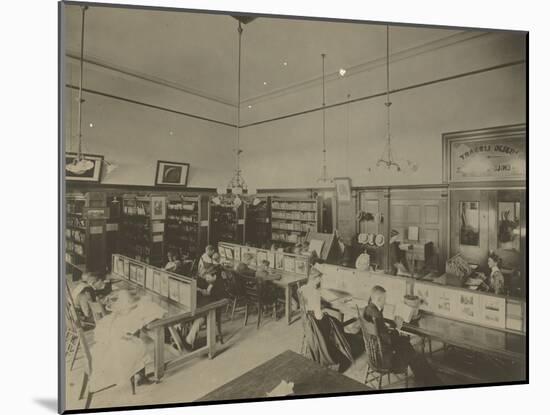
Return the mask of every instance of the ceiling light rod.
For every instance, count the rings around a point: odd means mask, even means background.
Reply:
[[[322,128],[323,150],[322,149],[323,157],[323,162],[322,173],[321,178],[317,181],[324,183],[331,182],[327,172],[327,164],[326,133],[326,112],[325,78],[325,65],[326,53],[321,53],[322,61]]]
[[[400,171],[401,169],[400,165],[393,159],[393,155],[391,145],[391,133],[390,112],[390,108],[392,104],[390,100],[390,69],[389,46],[390,40],[389,29],[389,25],[386,25],[386,103],[385,101],[387,120],[386,124],[387,130],[387,142],[384,150],[380,159],[376,163],[377,167],[383,165],[389,169],[393,166],[396,167],[397,171]],[[387,155],[387,159],[383,158]]]
[[[235,159],[236,165],[234,174],[228,185],[228,191],[235,193],[247,193],[247,185],[241,174],[240,165],[240,155],[242,151],[240,148],[240,124],[241,90],[241,67],[242,45],[242,36],[243,30],[241,20],[239,20],[237,31],[238,31],[238,59],[237,92],[237,117],[236,138]]]
[[[79,79],[78,116],[78,146],[77,159],[79,162],[82,158],[82,105],[84,101],[82,97],[83,81],[84,49],[85,17],[85,13],[89,6],[81,6],[82,15],[81,16],[81,34],[80,57],[80,70]]]

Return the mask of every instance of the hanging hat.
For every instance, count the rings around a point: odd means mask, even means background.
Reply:
[[[390,233],[390,237],[394,237],[400,234],[399,233],[397,230],[393,229],[392,229]]]

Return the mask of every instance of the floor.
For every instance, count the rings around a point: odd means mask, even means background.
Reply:
[[[135,395],[131,394],[130,386],[114,387],[94,395],[91,406],[93,408],[190,402],[195,400],[286,350],[300,351],[302,336],[302,326],[300,321],[294,321],[289,327],[283,317],[276,321],[266,317],[262,322],[260,329],[256,330],[256,315],[251,315],[247,326],[243,327],[243,314],[235,316],[234,321],[229,321],[228,316],[223,316],[224,345],[218,344],[218,352],[215,358],[211,360],[206,356],[197,358],[183,365],[176,372],[166,375],[159,384],[138,386]],[[84,400],[78,400],[82,375],[82,358],[80,358],[67,376],[67,409],[81,409],[84,405]],[[366,362],[364,353],[344,374],[361,382],[363,381]],[[454,385],[464,383],[473,383],[472,379],[458,375],[456,371],[451,371],[440,376],[445,384]],[[387,386],[385,378],[383,389],[405,388],[405,382],[392,377],[391,384]],[[414,377],[409,382],[409,387],[414,387]],[[434,351],[440,349],[441,345],[434,344]],[[171,353],[169,345],[166,353]]]

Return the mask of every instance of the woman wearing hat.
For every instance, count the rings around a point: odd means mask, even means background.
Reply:
[[[407,259],[405,254],[400,247],[399,232],[393,228],[390,233],[389,250],[389,255],[391,270],[391,275],[397,275],[399,268],[403,268],[405,271],[410,272]]]

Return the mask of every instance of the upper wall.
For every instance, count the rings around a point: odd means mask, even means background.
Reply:
[[[211,122],[102,95],[83,92],[83,152],[103,155],[108,163],[103,170],[102,184],[153,185],[155,180],[156,160],[163,160],[190,163],[188,186],[216,188],[227,182],[233,167],[233,149],[236,131],[233,126],[235,110],[230,106],[148,81],[128,76],[93,65],[85,65],[84,88],[152,105],[214,119],[222,123]],[[77,151],[78,90],[65,87],[65,146],[67,151]],[[74,60],[68,59],[66,76],[67,84],[78,85],[78,68]]]
[[[524,35],[492,32],[441,49],[404,59],[391,66],[393,90],[424,83],[420,86],[391,94],[391,115],[392,147],[398,160],[403,164],[407,158],[417,164],[419,169],[414,173],[398,174],[384,170],[368,172],[368,167],[374,167],[384,148],[386,133],[385,97],[381,96],[326,109],[326,130],[328,173],[331,177],[351,176],[353,186],[401,185],[418,184],[440,184],[442,180],[442,133],[526,122],[526,85]],[[318,187],[322,166],[322,110],[246,127],[241,130],[243,154],[242,170],[251,187],[266,188],[299,187]],[[327,104],[342,102],[349,90],[353,98],[384,92],[385,85],[385,67],[379,66],[354,78],[336,80],[327,86]],[[318,86],[261,102],[256,110],[256,116],[248,115],[251,122],[317,107],[321,104]],[[440,82],[429,81],[445,79]]]

